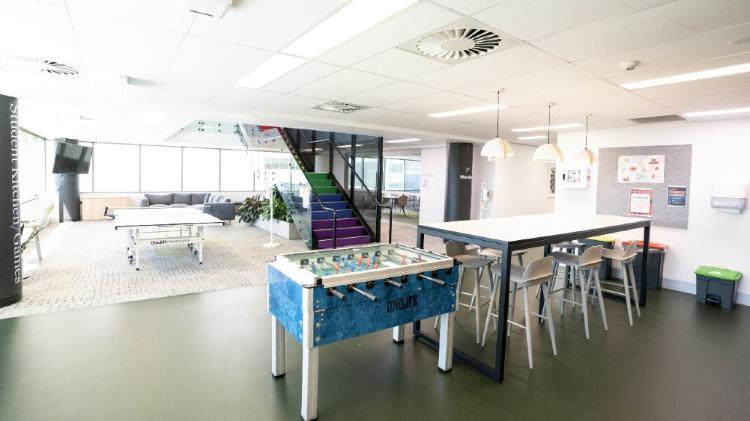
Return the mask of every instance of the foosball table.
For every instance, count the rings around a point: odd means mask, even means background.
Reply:
[[[405,324],[438,316],[440,328],[438,367],[444,373],[452,368],[453,329],[458,268],[452,258],[411,247],[389,244],[296,253],[281,255],[268,264],[268,306],[272,321],[272,375],[277,378],[285,375],[285,330],[303,347],[301,416],[304,421],[317,419],[317,404],[319,348],[324,345],[371,332],[393,328],[393,340],[397,343],[403,342]]]

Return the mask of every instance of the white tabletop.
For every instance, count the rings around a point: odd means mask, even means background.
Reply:
[[[467,235],[505,242],[512,242],[560,235],[648,221],[649,219],[624,217],[611,215],[573,215],[553,213],[549,214],[542,214],[460,221],[423,224],[418,225],[422,227],[431,228]]]
[[[221,220],[211,215],[194,208],[125,208],[123,209],[113,209],[115,229],[121,228],[153,226],[186,225],[224,225]]]

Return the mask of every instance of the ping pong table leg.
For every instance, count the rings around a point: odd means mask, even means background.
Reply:
[[[199,264],[203,264],[203,240],[204,242],[203,233],[203,228],[204,227],[201,226],[197,227],[197,232],[198,252]]]

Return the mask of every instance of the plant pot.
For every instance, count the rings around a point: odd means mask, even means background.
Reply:
[[[273,234],[286,239],[293,240],[300,239],[299,234],[295,226],[291,223],[274,219],[273,222]],[[270,220],[258,219],[253,225],[259,228],[269,231],[271,230],[271,224]]]

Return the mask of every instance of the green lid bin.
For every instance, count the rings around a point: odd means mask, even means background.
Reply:
[[[724,268],[709,266],[701,266],[695,270],[696,278],[696,301],[703,303],[716,304],[725,309],[730,309],[734,307],[736,301],[738,290],[737,285],[742,277],[742,273],[732,270]]]

